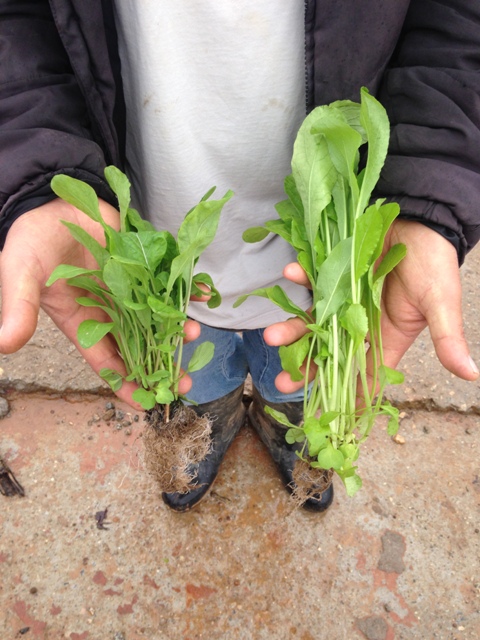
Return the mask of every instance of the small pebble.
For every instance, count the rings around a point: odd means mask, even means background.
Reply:
[[[124,432],[126,436],[130,436],[132,432],[133,431],[129,428],[126,428]]]
[[[4,398],[0,396],[0,420],[8,415],[10,409],[8,401]]]
[[[123,420],[123,419],[125,416],[125,412],[121,410],[116,410],[115,416],[117,420]]]
[[[115,415],[115,410],[116,409],[113,408],[109,409],[104,413],[102,417],[105,422],[107,422],[113,419]]]
[[[105,409],[108,411],[116,408],[113,402],[108,402],[107,404],[106,402]]]
[[[401,444],[401,445],[405,444],[406,441],[404,437],[398,434],[394,436],[393,436],[392,440],[397,444]]]
[[[30,587],[30,594],[34,595],[38,593],[38,589],[36,587],[32,587],[31,589]]]

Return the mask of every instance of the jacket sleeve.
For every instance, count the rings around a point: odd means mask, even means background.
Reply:
[[[421,219],[435,228],[445,228],[448,235],[457,236],[460,262],[480,238],[480,3],[469,0],[412,0],[400,40],[384,77],[378,96],[388,111],[392,127],[389,154],[378,187],[378,194],[399,201],[404,217]]]
[[[49,183],[55,173],[64,172],[89,182],[101,196],[112,202],[112,196],[103,179],[103,170],[106,164],[104,152],[94,137],[85,102],[56,29],[48,2],[44,0],[18,3],[14,0],[0,0],[0,167],[0,241],[2,246],[9,226],[18,215],[53,198]]]

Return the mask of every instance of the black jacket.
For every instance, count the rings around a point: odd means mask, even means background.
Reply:
[[[418,218],[437,229],[456,243],[461,262],[466,252],[480,239],[480,2],[468,0],[305,0],[305,44],[307,108],[338,99],[359,99],[359,88],[366,85],[386,107],[392,124],[391,146],[377,194],[399,201],[404,216]],[[102,177],[105,164],[124,165],[125,114],[111,0],[0,0],[0,240],[4,240],[11,222],[22,213],[54,197],[48,185],[54,173],[64,172],[90,182],[102,198],[115,202]]]

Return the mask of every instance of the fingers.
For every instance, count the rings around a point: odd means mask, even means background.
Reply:
[[[475,380],[478,376],[478,370],[471,357],[463,331],[461,282],[456,251],[451,244],[435,231],[417,223],[403,221],[394,223],[394,242],[404,242],[407,246],[407,256],[386,279],[383,296],[382,330],[385,364],[394,368],[423,329],[428,326],[437,355],[443,366],[455,375],[466,380]]]
[[[25,345],[35,332],[40,305],[40,298],[41,286],[38,279],[26,260],[24,255],[13,253],[7,243],[1,256],[2,317],[2,325],[0,329],[0,352],[6,354],[15,352]]]
[[[199,337],[201,332],[201,328],[200,324],[196,321],[189,318],[185,323],[184,327],[185,335],[184,339],[185,343],[194,341]]]
[[[463,379],[471,381],[476,380],[479,374],[478,369],[470,355],[469,348],[464,335],[462,317],[460,289],[448,299],[444,299],[427,312],[427,320],[432,339],[438,358],[445,368],[455,375]]]
[[[282,322],[276,323],[271,325],[264,330],[264,338],[266,343],[271,346],[279,346],[291,344],[299,339],[309,331],[302,319],[295,317]]]
[[[288,345],[294,343],[309,331],[306,326],[304,321],[298,317],[294,317],[282,322],[276,323],[271,325],[264,330],[264,338],[266,343],[271,346],[277,346]],[[304,387],[304,381],[293,381],[288,372],[283,371],[275,378],[275,385],[279,391],[286,394],[295,392]],[[302,286],[309,286],[309,281],[302,267],[297,263],[290,263],[284,268],[283,275],[288,279]],[[311,369],[309,377],[312,381],[315,372]],[[305,369],[300,368],[302,372],[305,373]]]
[[[284,277],[291,281],[303,286],[310,288],[310,283],[306,274],[302,267],[298,263],[294,262],[295,263],[290,263],[284,268],[283,273]]]

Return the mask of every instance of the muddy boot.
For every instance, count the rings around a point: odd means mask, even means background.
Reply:
[[[231,443],[244,423],[246,410],[242,400],[243,396],[244,384],[220,399],[191,407],[199,415],[208,414],[212,420],[212,430],[211,434],[212,444],[211,450],[204,459],[189,470],[193,478],[193,489],[186,493],[162,493],[162,499],[173,511],[182,512],[189,510],[199,503],[208,492],[216,478],[220,465]]]
[[[280,424],[264,411],[265,404],[285,414],[290,422],[295,425],[300,424],[303,419],[303,402],[277,403],[268,402],[263,399],[255,388],[253,388],[252,401],[248,411],[249,420],[269,452],[277,466],[285,486],[291,493],[295,493],[296,486],[293,477],[293,470],[296,464],[302,463],[296,453],[303,446],[299,443],[289,444],[285,441],[286,427]],[[333,486],[331,482],[326,489],[322,488],[321,492],[317,491],[317,485],[312,485],[307,492],[309,497],[301,504],[305,509],[318,512],[325,511],[333,501]]]

